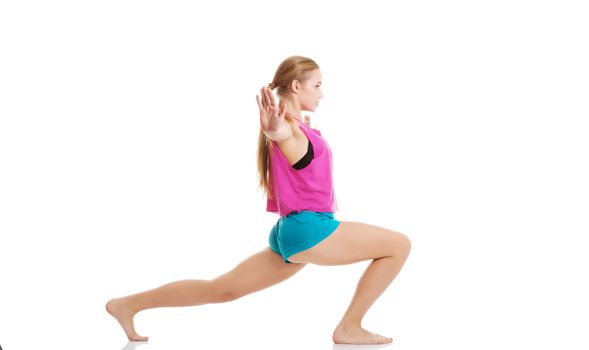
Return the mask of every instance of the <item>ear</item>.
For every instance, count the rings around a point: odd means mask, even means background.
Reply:
[[[310,117],[311,116],[305,115],[304,119],[304,123],[309,126],[311,125],[310,118]]]
[[[298,90],[298,82],[297,80],[293,80],[291,83],[291,89],[295,94]]]

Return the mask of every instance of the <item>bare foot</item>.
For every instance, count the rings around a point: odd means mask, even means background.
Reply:
[[[106,305],[107,312],[115,318],[123,328],[129,340],[134,341],[147,341],[149,337],[144,337],[137,334],[134,328],[133,318],[134,314],[130,310],[126,309],[122,298],[114,298],[109,301]]]
[[[385,337],[378,334],[372,333],[366,330],[359,326],[353,327],[347,327],[340,325],[338,325],[333,334],[333,340],[335,344],[384,344],[392,342],[392,338]]]

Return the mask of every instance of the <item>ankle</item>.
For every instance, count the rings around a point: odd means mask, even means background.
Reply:
[[[361,328],[361,320],[343,320],[339,323],[338,327],[344,330],[355,329]]]
[[[138,311],[133,305],[132,300],[127,296],[128,297],[123,297],[117,298],[116,302],[117,302],[119,310],[123,312],[128,316],[134,316]]]

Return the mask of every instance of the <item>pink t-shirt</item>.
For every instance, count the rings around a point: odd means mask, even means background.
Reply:
[[[310,163],[304,168],[297,170],[290,165],[275,141],[271,141],[272,145],[270,152],[270,167],[274,183],[269,184],[273,187],[274,199],[267,198],[267,211],[279,213],[281,217],[296,211],[307,210],[321,212],[334,212],[338,209],[333,185],[332,172],[333,168],[331,151],[327,142],[321,135],[320,131],[312,128],[295,118],[306,136],[312,144],[314,157]]]

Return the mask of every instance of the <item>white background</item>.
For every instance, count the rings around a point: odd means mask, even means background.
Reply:
[[[2,1],[0,9],[0,342],[5,350],[43,348],[78,349],[122,349],[127,342],[123,332],[103,307],[108,299],[149,289],[178,279],[212,279],[266,246],[269,231],[279,216],[265,212],[266,199],[257,187],[256,156],[259,118],[255,95],[272,80],[278,64],[289,55],[302,55],[314,59],[322,68],[324,100],[311,116],[312,127],[320,129],[332,148],[339,220],[366,222],[403,232],[412,239],[412,254],[398,277],[369,310],[363,324],[366,329],[394,338],[394,349],[587,349],[589,324],[587,236],[589,232],[588,98],[589,94],[589,14],[580,1],[509,1],[401,1],[397,2],[239,1],[203,5],[190,1]],[[145,310],[134,318],[138,333],[151,338],[141,349],[332,349],[331,335],[348,304],[367,262],[331,267],[310,265],[284,283],[226,304]]]

